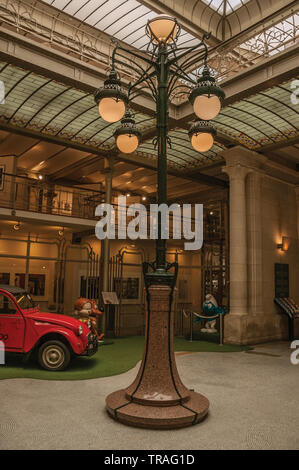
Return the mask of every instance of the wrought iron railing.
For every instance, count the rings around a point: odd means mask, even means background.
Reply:
[[[102,200],[102,196],[100,192],[75,188],[71,188],[41,181],[37,179],[32,179],[6,174],[2,174],[2,182],[0,192],[0,207],[15,210],[21,210],[39,213],[88,219],[95,219],[95,210],[97,206]]]
[[[94,220],[100,220],[95,216],[96,208],[105,198],[103,193],[86,189],[69,187],[41,181],[37,179],[26,178],[3,173],[0,186],[0,208],[8,208],[14,210],[19,210],[52,215],[73,217]],[[225,231],[217,212],[212,212],[210,206],[208,210],[204,208],[203,232],[205,243],[214,240],[223,240],[225,237]],[[127,228],[130,221],[134,219],[136,215],[127,215],[127,210],[131,202],[127,199],[125,208],[123,207],[119,210],[117,202],[113,204],[115,215],[115,232],[117,236],[119,228],[119,221],[124,220],[125,227]],[[154,222],[150,218],[150,204],[145,204],[147,212],[147,238],[150,238],[150,227]],[[173,225],[176,219],[172,212],[169,213],[169,237],[173,238]],[[179,217],[179,222],[181,226],[181,233],[184,234],[182,217],[183,211],[181,206],[181,213]],[[191,227],[191,231],[195,229],[195,219],[193,214],[190,219]],[[142,203],[142,198],[135,197],[133,201]],[[123,220],[124,211],[126,208],[126,215]]]

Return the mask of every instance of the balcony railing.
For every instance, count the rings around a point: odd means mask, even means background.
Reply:
[[[6,174],[2,174],[2,184],[0,183],[0,207],[39,213],[73,217],[87,219],[95,219],[95,209],[102,200],[102,194],[96,191],[65,187],[63,186],[36,180]]]
[[[81,188],[72,188],[52,183],[44,182],[37,179],[31,179],[4,173],[0,175],[0,208],[6,208],[45,214],[93,220],[100,220],[95,215],[96,208],[100,203],[104,201],[104,194],[99,191],[95,191]],[[221,211],[217,210],[217,203],[215,203],[216,210],[212,211],[207,208],[204,209],[203,232],[204,243],[213,241],[221,243],[225,238],[225,229],[221,215]],[[136,216],[129,216],[119,212],[118,206],[115,202],[113,205],[115,212],[115,229],[117,234],[119,227],[118,221],[122,218],[127,228],[129,223]],[[147,238],[150,238],[150,225],[158,223],[154,219],[150,220],[150,205],[146,204],[147,214]],[[170,211],[169,218],[169,237],[173,238],[173,228],[175,220],[175,216]],[[181,232],[183,235],[183,222],[181,218],[183,214],[182,211],[178,221],[181,227]],[[195,227],[195,220],[192,216],[190,220],[192,231]],[[127,201],[127,209],[131,202]],[[142,203],[141,196],[138,202]]]

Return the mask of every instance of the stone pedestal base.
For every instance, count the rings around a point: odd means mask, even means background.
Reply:
[[[199,423],[207,414],[209,406],[209,401],[203,396],[194,392],[190,392],[190,399],[184,404],[180,404],[169,406],[162,406],[142,405],[128,400],[125,390],[119,390],[109,395],[106,400],[107,410],[112,417],[124,424],[138,427],[156,429],[167,429],[182,428]]]
[[[209,402],[205,397],[186,388],[181,381],[176,366],[173,345],[173,311],[171,307],[171,288],[166,285],[154,285],[149,288],[149,303],[147,311],[145,345],[142,363],[136,379],[127,389],[117,391],[109,395],[106,400],[107,410],[113,418],[125,424],[139,427],[161,429],[168,429],[185,427],[200,422],[208,412]]]

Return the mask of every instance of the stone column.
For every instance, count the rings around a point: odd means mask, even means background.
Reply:
[[[101,255],[102,277],[102,291],[109,291],[109,270],[110,248],[110,242],[109,238],[105,238],[101,243]],[[113,158],[109,159],[105,159],[105,169],[101,172],[105,174],[105,203],[110,204],[112,203],[112,189],[113,173],[113,169],[114,159]],[[107,306],[104,307],[104,312],[101,319],[101,332],[105,334],[106,333],[107,313]]]
[[[256,171],[252,171],[248,176],[248,194],[247,207],[248,213],[247,217],[248,231],[248,281],[249,309],[251,315],[263,315],[263,295],[262,262],[262,222],[261,191],[262,175]]]
[[[257,316],[263,315],[262,278],[262,225],[261,202],[261,186],[263,165],[268,161],[264,156],[238,146],[223,152],[223,156],[226,161],[226,165],[222,170],[229,175],[230,189],[230,210],[229,214],[230,230],[230,312],[225,318],[224,338],[227,343],[246,344],[252,342],[251,338],[255,337],[255,323]]]
[[[222,170],[229,175],[230,183],[230,314],[239,316],[248,314],[248,296],[247,273],[247,231],[246,210],[245,179],[250,169],[238,164],[235,166],[229,165]]]

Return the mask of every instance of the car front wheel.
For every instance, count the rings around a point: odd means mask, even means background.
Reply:
[[[70,360],[70,352],[67,346],[63,343],[57,340],[50,340],[41,345],[38,352],[38,361],[41,367],[47,370],[54,371],[61,371],[66,369],[69,364]]]

